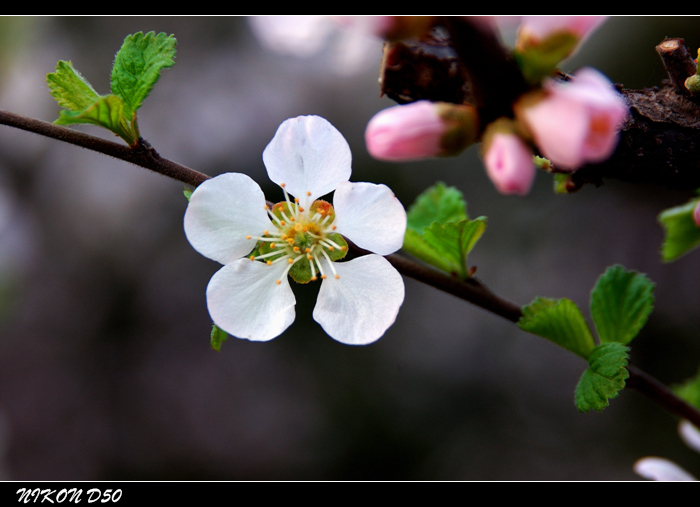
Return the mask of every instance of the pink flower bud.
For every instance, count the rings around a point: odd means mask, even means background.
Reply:
[[[484,157],[484,163],[489,177],[499,192],[505,195],[515,194],[520,195],[528,195],[535,178],[536,170],[533,160],[533,154],[517,134],[505,132],[496,132],[490,138]]]
[[[438,103],[422,100],[410,104],[391,107],[376,114],[368,123],[365,134],[367,149],[372,156],[378,159],[395,161],[416,160],[432,157],[455,155],[475,141],[478,129],[478,122],[474,108],[470,106],[444,103]]]
[[[693,218],[697,226],[700,227],[700,201],[696,206],[693,213]]]
[[[526,125],[543,156],[549,159],[559,169],[574,171],[587,163],[596,163],[605,160],[612,154],[618,143],[620,127],[629,114],[627,104],[620,94],[616,92],[607,78],[594,69],[584,68],[577,72],[569,82],[556,82],[549,80],[545,85],[546,94],[538,100],[525,96],[516,106],[516,114]]]

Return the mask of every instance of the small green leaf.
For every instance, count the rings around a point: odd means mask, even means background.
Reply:
[[[74,112],[80,112],[90,107],[98,100],[99,96],[90,84],[78,71],[74,69],[70,61],[58,61],[55,72],[47,74],[46,78],[51,94],[60,106]]]
[[[700,410],[700,369],[696,375],[685,382],[678,385],[672,386],[673,391],[680,397],[687,402]]]
[[[185,196],[188,201],[189,202],[193,193],[193,190],[189,188],[185,188],[183,191],[184,196]]]
[[[219,352],[223,344],[228,338],[228,334],[220,328],[215,324],[213,324],[211,332],[210,344],[212,349]]]
[[[593,410],[600,412],[609,405],[609,400],[618,396],[620,391],[625,387],[625,382],[629,375],[627,369],[629,348],[619,343],[614,342],[600,345],[594,348],[589,357],[589,368],[585,371],[580,379],[575,392],[575,402],[579,412],[586,412]]]
[[[663,261],[667,262],[674,261],[696,247],[700,245],[700,227],[698,227],[693,218],[693,211],[700,201],[696,198],[683,205],[671,208],[664,211],[658,216],[658,219],[664,229],[665,237],[661,250],[662,257]]]
[[[158,80],[163,69],[174,65],[176,40],[173,36],[162,33],[156,34],[152,31],[145,34],[139,32],[126,37],[121,48],[115,57],[111,75],[111,92],[124,101],[124,114],[130,121]]]
[[[407,228],[422,233],[424,228],[429,226],[434,222],[444,223],[447,222],[456,222],[468,218],[466,207],[466,203],[461,192],[454,187],[447,187],[443,182],[438,182],[433,186],[426,190],[417,197],[414,203],[409,209],[407,213]]]
[[[466,204],[461,193],[453,187],[447,187],[442,183],[437,183],[419,196],[408,212],[408,223],[403,248],[406,252],[439,269],[464,279],[468,276],[466,261],[467,256],[485,230],[486,220],[483,216],[473,220],[469,219],[466,210]]]
[[[569,299],[537,298],[522,308],[523,315],[518,322],[518,326],[523,330],[550,340],[585,359],[588,358],[595,346],[594,340],[590,329],[577,305]]]
[[[92,124],[101,126],[110,130],[117,135],[121,137],[130,145],[136,141],[137,137],[133,131],[130,124],[125,118],[123,111],[123,103],[121,99],[114,95],[109,95],[105,96],[99,96],[96,102],[86,109],[82,111],[75,111],[61,110],[58,118],[55,123],[61,125],[84,124]]]
[[[654,298],[653,293],[655,285],[646,275],[633,271],[628,271],[620,265],[609,267],[604,274],[600,276],[591,294],[591,312],[601,343],[616,342],[627,344],[637,335],[646,322],[654,306]]]

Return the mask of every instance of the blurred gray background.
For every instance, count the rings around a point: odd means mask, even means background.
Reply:
[[[181,183],[114,159],[0,125],[0,478],[17,480],[635,480],[632,463],[643,455],[664,455],[700,475],[700,457],[683,446],[676,434],[676,420],[636,392],[625,391],[602,413],[578,414],[572,394],[586,363],[567,352],[461,300],[408,279],[406,299],[395,325],[374,345],[353,348],[335,342],[310,318],[318,287],[295,286],[298,319],[286,333],[267,344],[230,339],[218,354],[210,349],[205,287],[219,265],[194,252],[183,235],[182,220],[186,205]],[[700,361],[698,326],[700,251],[671,264],[661,264],[658,252],[663,237],[655,216],[666,207],[685,202],[688,194],[612,182],[568,196],[554,195],[550,178],[541,173],[532,194],[525,198],[501,197],[489,182],[475,148],[454,159],[396,164],[374,161],[368,156],[363,139],[364,127],[374,113],[395,103],[378,95],[379,44],[363,71],[348,75],[335,72],[332,45],[314,58],[292,58],[267,51],[253,35],[245,17],[60,17],[56,18],[7,18],[0,20],[0,108],[53,122],[59,112],[44,81],[59,59],[68,60],[102,93],[108,93],[112,59],[126,35],[139,31],[171,32],[179,39],[175,66],[167,70],[139,112],[140,133],[164,156],[210,175],[236,170],[253,176],[273,200],[278,197],[263,168],[261,153],[282,120],[302,114],[323,115],[345,135],[353,152],[353,181],[386,182],[407,207],[423,189],[440,179],[465,194],[471,216],[487,215],[489,228],[469,258],[479,277],[497,293],[521,305],[537,296],[570,297],[588,314],[588,294],[600,273],[615,262],[646,273],[657,283],[657,308],[632,347],[632,362],[667,383],[681,382],[696,372]],[[665,37],[684,37],[693,52],[700,44],[697,17],[623,17],[610,19],[562,69],[571,71],[588,64],[630,88],[659,85],[666,75],[653,47]],[[82,131],[113,138],[96,127],[83,126]]]

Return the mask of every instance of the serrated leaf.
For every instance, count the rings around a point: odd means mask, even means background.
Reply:
[[[620,391],[625,387],[626,380],[629,376],[627,369],[629,348],[618,342],[602,344],[594,348],[589,357],[589,368],[585,371],[580,379],[575,392],[575,402],[579,412],[586,412],[593,410],[600,412],[609,405],[609,400],[618,396]]]
[[[407,213],[407,228],[414,230],[422,234],[424,228],[429,226],[434,222],[444,223],[449,222],[457,222],[468,218],[466,207],[466,203],[461,192],[454,187],[447,187],[443,182],[438,182],[419,195]]]
[[[585,359],[588,358],[595,346],[594,338],[584,317],[577,305],[569,299],[537,298],[522,308],[523,315],[518,322],[518,326],[522,329],[533,334],[543,337],[567,349]]]
[[[55,72],[47,74],[46,79],[51,94],[60,106],[71,111],[82,111],[86,109],[96,102],[99,96],[90,84],[72,65],[71,61],[58,61]]]
[[[633,271],[629,271],[618,264],[607,269],[605,273],[599,277],[595,286],[591,293],[591,312],[601,343],[616,342],[627,344],[637,335],[646,322],[654,307],[654,298],[653,293],[655,285],[646,275]]]
[[[223,344],[228,338],[228,334],[220,328],[215,324],[213,324],[211,332],[210,344],[212,349],[219,352]]]
[[[662,261],[669,262],[673,261],[700,245],[700,227],[698,227],[693,218],[693,211],[700,201],[700,199],[693,199],[686,204],[668,209],[662,212],[657,218],[664,229],[665,234],[665,238],[661,248]]]
[[[121,48],[115,57],[111,77],[111,92],[124,101],[124,114],[130,120],[148,95],[159,78],[162,70],[174,64],[176,40],[173,36],[162,33],[149,32],[145,34],[140,32],[127,36]]]
[[[123,103],[120,98],[114,95],[108,95],[106,96],[99,96],[95,103],[83,111],[73,111],[61,110],[58,118],[55,123],[61,125],[84,124],[92,124],[101,126],[110,130],[127,141],[130,144],[137,140],[129,124],[125,119],[123,112]]]

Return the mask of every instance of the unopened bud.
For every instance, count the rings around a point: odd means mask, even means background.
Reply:
[[[699,201],[694,210],[693,214],[693,218],[697,226],[700,227],[700,201]]]
[[[513,121],[504,117],[489,124],[484,135],[482,146],[482,155],[487,174],[498,191],[505,195],[527,195],[532,187],[536,173],[536,169],[533,159],[533,153],[519,135]]]
[[[434,157],[456,155],[475,142],[479,131],[479,122],[476,110],[472,105],[434,102],[422,100],[410,104],[395,106],[379,112],[368,123],[365,134],[366,145],[370,154],[377,159],[397,161],[416,160]]]

